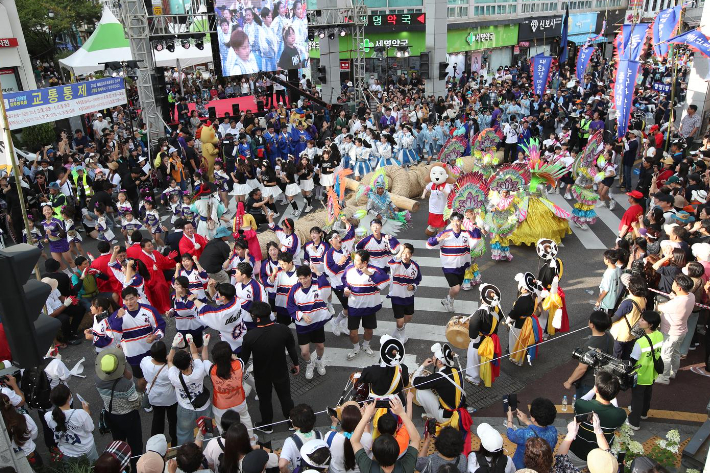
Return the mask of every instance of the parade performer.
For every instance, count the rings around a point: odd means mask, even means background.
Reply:
[[[569,332],[569,319],[567,311],[565,295],[559,283],[563,273],[563,264],[561,259],[557,257],[558,247],[553,240],[542,239],[537,243],[536,250],[538,255],[544,262],[538,273],[538,279],[543,289],[549,292],[544,297],[539,318],[545,339],[550,335],[554,335],[556,331]]]
[[[209,294],[216,304],[208,305],[198,300],[196,294],[190,294],[188,297],[195,305],[200,323],[204,326],[219,332],[221,340],[229,343],[233,353],[238,355],[241,351],[243,337],[246,332],[246,327],[242,315],[241,302],[236,296],[236,289],[231,283],[223,283],[217,284],[215,280],[210,280],[208,287]]]
[[[518,273],[515,278],[518,284],[519,295],[507,318],[507,323],[509,327],[509,338],[508,349],[510,353],[510,361],[520,366],[524,363],[527,354],[532,361],[537,355],[537,349],[535,345],[541,341],[542,335],[538,319],[535,315],[537,304],[537,294],[542,288],[531,273],[526,273]]]
[[[297,266],[301,264],[301,247],[300,240],[294,231],[294,221],[290,218],[284,218],[282,222],[283,227],[280,227],[273,222],[274,213],[268,213],[268,227],[275,232],[280,244],[280,251],[290,253],[293,257],[293,263]]]
[[[521,221],[525,219],[526,215],[519,207],[520,200],[517,194],[529,184],[530,178],[530,173],[526,166],[508,164],[501,167],[489,180],[489,190],[486,216],[484,222],[484,227],[491,235],[491,255],[493,260],[506,261],[512,261],[513,257],[509,250],[510,237]]]
[[[414,149],[415,138],[410,127],[405,125],[402,130],[402,133],[398,143],[399,147],[398,159],[402,164],[403,167],[408,167],[417,163],[419,159]]]
[[[366,193],[368,198],[365,215],[360,211],[356,212],[355,216],[360,219],[360,228],[366,228],[371,227],[373,220],[379,220],[382,227],[382,232],[389,235],[397,234],[400,229],[408,222],[411,216],[408,211],[401,211],[395,206],[387,189],[389,184],[384,168],[379,168],[372,177],[370,186],[364,187],[361,186],[356,195],[356,199],[359,199],[362,194]],[[385,262],[389,260],[389,256]]]
[[[470,428],[473,422],[469,413],[466,408],[466,398],[459,370],[453,367],[455,363],[453,349],[446,343],[442,344],[436,343],[431,348],[433,356],[425,360],[414,373],[412,385],[415,389],[416,402],[423,407],[426,416],[437,421],[437,432],[442,428],[449,426],[466,433],[467,440],[463,443],[470,445]],[[423,371],[430,367],[434,367],[436,371],[428,375],[423,375]]]
[[[256,322],[251,314],[251,307],[254,302],[260,302],[269,303],[269,298],[265,288],[258,280],[253,277],[254,270],[251,264],[247,262],[242,262],[237,265],[234,271],[234,276],[236,292],[236,296],[241,303],[242,315],[247,331],[256,327]]]
[[[601,181],[604,177],[603,173],[598,173],[596,164],[598,156],[601,152],[600,147],[603,142],[603,131],[598,131],[589,139],[587,144],[577,158],[574,164],[574,174],[575,180],[571,192],[576,201],[571,219],[580,229],[588,229],[590,224],[594,224],[596,220],[597,215],[594,209],[599,198],[598,194],[594,191],[593,186],[597,180]]]
[[[148,270],[150,277],[146,284],[146,288],[149,299],[154,307],[161,313],[165,313],[171,308],[170,293],[170,286],[167,282],[164,275],[164,270],[170,270],[175,268],[176,263],[174,259],[179,253],[175,251],[171,251],[166,257],[155,249],[153,243],[149,240],[142,240],[140,244],[141,250],[138,257],[145,265]]]
[[[403,165],[394,156],[393,150],[396,144],[390,134],[386,133],[382,133],[380,137],[380,141],[374,145],[377,151],[379,157],[377,165],[378,168],[395,165],[399,166]]]
[[[454,301],[461,288],[465,273],[471,264],[470,250],[476,246],[481,237],[480,231],[469,232],[462,227],[463,216],[458,212],[453,212],[450,217],[451,227],[428,239],[426,244],[428,249],[440,248],[440,258],[444,275],[449,286],[449,294],[440,302],[448,312],[454,312]]]
[[[370,345],[374,330],[377,326],[376,314],[382,308],[380,291],[389,283],[390,279],[385,271],[370,263],[370,253],[363,249],[359,249],[354,253],[353,262],[344,272],[342,278],[344,289],[344,294],[348,299],[348,327],[350,340],[353,345],[353,350],[347,354],[347,359],[352,360],[360,353],[361,347],[369,356],[374,355]],[[359,337],[358,333],[361,322],[364,330],[363,341],[361,345],[359,342]]]
[[[360,382],[369,384],[369,397],[373,399],[378,399],[387,398],[399,394],[403,389],[409,385],[409,377],[408,368],[403,362],[405,354],[405,348],[402,342],[396,338],[386,335],[382,335],[380,339],[380,363],[376,364],[363,369],[359,378]]]
[[[220,220],[225,211],[224,206],[215,194],[216,186],[210,182],[204,182],[195,195],[195,199],[190,208],[192,212],[198,215],[199,221],[197,228],[197,233],[209,240],[213,239]]]
[[[362,177],[371,172],[370,157],[370,148],[363,146],[363,140],[357,137],[354,142],[356,144],[350,149],[349,154],[354,170],[355,180],[360,181]]]
[[[389,270],[388,263],[393,255],[398,253],[400,249],[400,242],[393,236],[382,232],[383,225],[379,219],[373,219],[370,224],[371,234],[364,237],[355,245],[355,250],[364,250],[368,252],[370,263],[372,265],[388,274]]]
[[[405,333],[406,324],[411,322],[414,312],[414,295],[418,287],[421,282],[422,276],[419,266],[412,258],[414,247],[409,243],[405,243],[401,245],[401,250],[389,261],[389,265],[392,282],[388,296],[391,301],[396,323],[396,328],[392,336],[400,340],[403,344],[407,342],[408,338]]]
[[[219,139],[217,138],[215,130],[209,121],[198,130],[199,136],[196,136],[202,144],[201,148],[202,156],[202,161],[200,167],[203,173],[204,179],[209,181],[213,179],[214,164],[219,154],[218,143],[219,145]]]
[[[483,381],[485,387],[491,387],[492,383],[498,376],[500,372],[500,363],[501,349],[497,332],[501,314],[500,310],[501,294],[499,289],[491,284],[484,283],[479,287],[480,295],[480,306],[469,318],[469,336],[471,340],[467,353],[466,381],[478,386]]]
[[[328,240],[329,246],[326,252],[324,263],[324,269],[330,281],[332,294],[333,292],[340,302],[342,309],[333,320],[332,327],[333,332],[336,336],[343,334],[348,333],[347,325],[348,309],[348,298],[344,296],[344,287],[342,279],[345,270],[351,263],[351,255],[355,242],[355,235],[354,228],[348,221],[345,216],[341,216],[341,220],[346,229],[345,235],[341,236],[336,230],[332,230],[328,235]]]
[[[481,234],[480,240],[470,249],[471,265],[466,269],[461,289],[468,290],[482,281],[476,259],[481,257],[487,251],[480,227],[482,227],[485,214],[485,203],[488,192],[487,181],[480,172],[466,173],[457,179],[453,186],[451,193],[449,193],[447,205],[444,211],[444,218],[448,219],[453,212],[464,214],[463,228],[473,234]]]
[[[244,202],[238,202],[235,216],[233,222],[233,234],[235,241],[241,238],[245,239],[248,245],[249,254],[254,257],[254,260],[258,262],[262,260],[263,256],[261,251],[261,247],[257,237],[257,225],[252,215],[245,212]]]
[[[571,233],[569,223],[570,213],[562,209],[546,198],[546,186],[555,187],[558,179],[567,173],[567,168],[560,164],[553,164],[545,163],[541,158],[537,140],[533,138],[525,149],[529,157],[527,164],[531,174],[530,183],[527,188],[528,193],[524,198],[519,208],[527,215],[510,237],[510,243],[514,245],[535,245],[539,239],[544,237],[549,238],[559,243],[564,236]]]
[[[431,168],[429,174],[429,181],[422,194],[421,198],[424,199],[429,195],[429,208],[428,225],[425,233],[429,238],[443,229],[446,225],[444,218],[444,212],[448,201],[448,197],[453,189],[452,184],[447,181],[454,180],[449,178],[446,165],[439,163],[435,163]]]

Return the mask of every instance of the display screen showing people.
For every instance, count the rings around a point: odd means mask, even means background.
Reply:
[[[298,69],[308,66],[308,25],[305,0],[285,0],[281,1],[263,0],[214,0],[214,6],[217,23],[217,42],[219,46],[219,59],[215,58],[215,64],[220,64],[222,76],[234,76],[279,70]]]

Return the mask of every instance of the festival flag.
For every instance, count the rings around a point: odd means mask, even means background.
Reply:
[[[542,96],[546,88],[553,58],[549,56],[545,56],[541,53],[532,58],[532,63],[533,89],[535,94]]]
[[[637,61],[626,59],[622,59],[618,61],[618,66],[614,90],[614,104],[616,112],[617,124],[617,138],[623,137],[627,133],[637,76],[640,63]]]
[[[710,39],[698,30],[691,30],[668,40],[669,43],[685,44],[709,58],[710,58]]]
[[[562,22],[561,38],[560,43],[560,48],[559,63],[562,64],[567,62],[568,56],[568,42],[569,20],[569,14],[568,5],[566,2],[565,7],[565,11]]]
[[[594,51],[594,46],[584,45],[579,51],[577,59],[576,68],[576,75],[577,79],[581,82],[584,76],[586,69]]]
[[[667,41],[669,40],[675,31],[680,20],[682,7],[684,6],[681,5],[663,10],[658,13],[653,24],[652,34],[653,32],[654,53],[659,57],[663,57],[667,56],[669,48]]]
[[[639,23],[637,24],[624,24],[622,27],[622,38],[621,43],[620,59],[628,59],[634,61],[638,60],[644,47],[648,29],[652,25],[649,23]]]

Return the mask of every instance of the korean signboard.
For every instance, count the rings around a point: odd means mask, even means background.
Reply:
[[[417,56],[426,50],[425,45],[425,31],[405,31],[395,33],[366,33],[363,42],[358,46],[365,52],[365,58],[372,58],[375,52],[373,48],[378,47],[390,48],[388,51],[388,56],[392,57],[396,56],[396,47],[405,46],[409,47],[410,56]],[[355,55],[355,51],[350,52],[353,48],[351,36],[339,37],[340,59],[352,59]],[[310,58],[320,58],[319,39],[316,37],[313,41],[309,41],[309,50]]]
[[[5,94],[4,98],[10,130],[13,130],[33,125],[45,123],[121,105],[127,103],[123,78],[106,78],[97,80],[82,82],[47,88]]]
[[[561,36],[562,20],[561,14],[556,16],[551,16],[535,18],[523,21],[519,24],[518,37],[518,41],[525,41],[541,39],[545,40],[555,38]]]
[[[449,30],[447,34],[447,52],[450,53],[510,46],[515,46],[518,42],[518,24],[513,25],[499,25],[457,30]]]

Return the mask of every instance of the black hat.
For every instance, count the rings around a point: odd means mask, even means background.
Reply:
[[[405,352],[405,348],[401,341],[388,335],[383,335],[381,338],[380,357],[383,364],[390,367],[399,365],[403,360]]]
[[[551,260],[555,258],[558,252],[558,246],[554,240],[543,238],[537,241],[536,247],[536,251],[539,257],[544,260]]]
[[[264,469],[266,465],[269,458],[268,454],[265,450],[261,449],[255,449],[245,455],[242,461],[242,465],[241,470],[245,473],[261,473]]]
[[[669,194],[667,194],[663,192],[657,192],[657,193],[653,195],[653,197],[662,202],[664,202],[672,204],[675,202],[674,197]]]
[[[496,286],[491,284],[485,283],[480,286],[480,297],[482,302],[488,305],[492,305],[499,304],[501,299],[501,292]]]
[[[441,344],[436,342],[431,348],[433,354],[435,358],[441,361],[447,366],[450,367],[454,366],[454,354],[450,346],[446,343]]]
[[[516,274],[515,279],[518,283],[519,287],[527,290],[528,292],[533,293],[539,290],[543,290],[539,282],[538,283],[531,272],[527,272],[525,273],[520,273]]]

